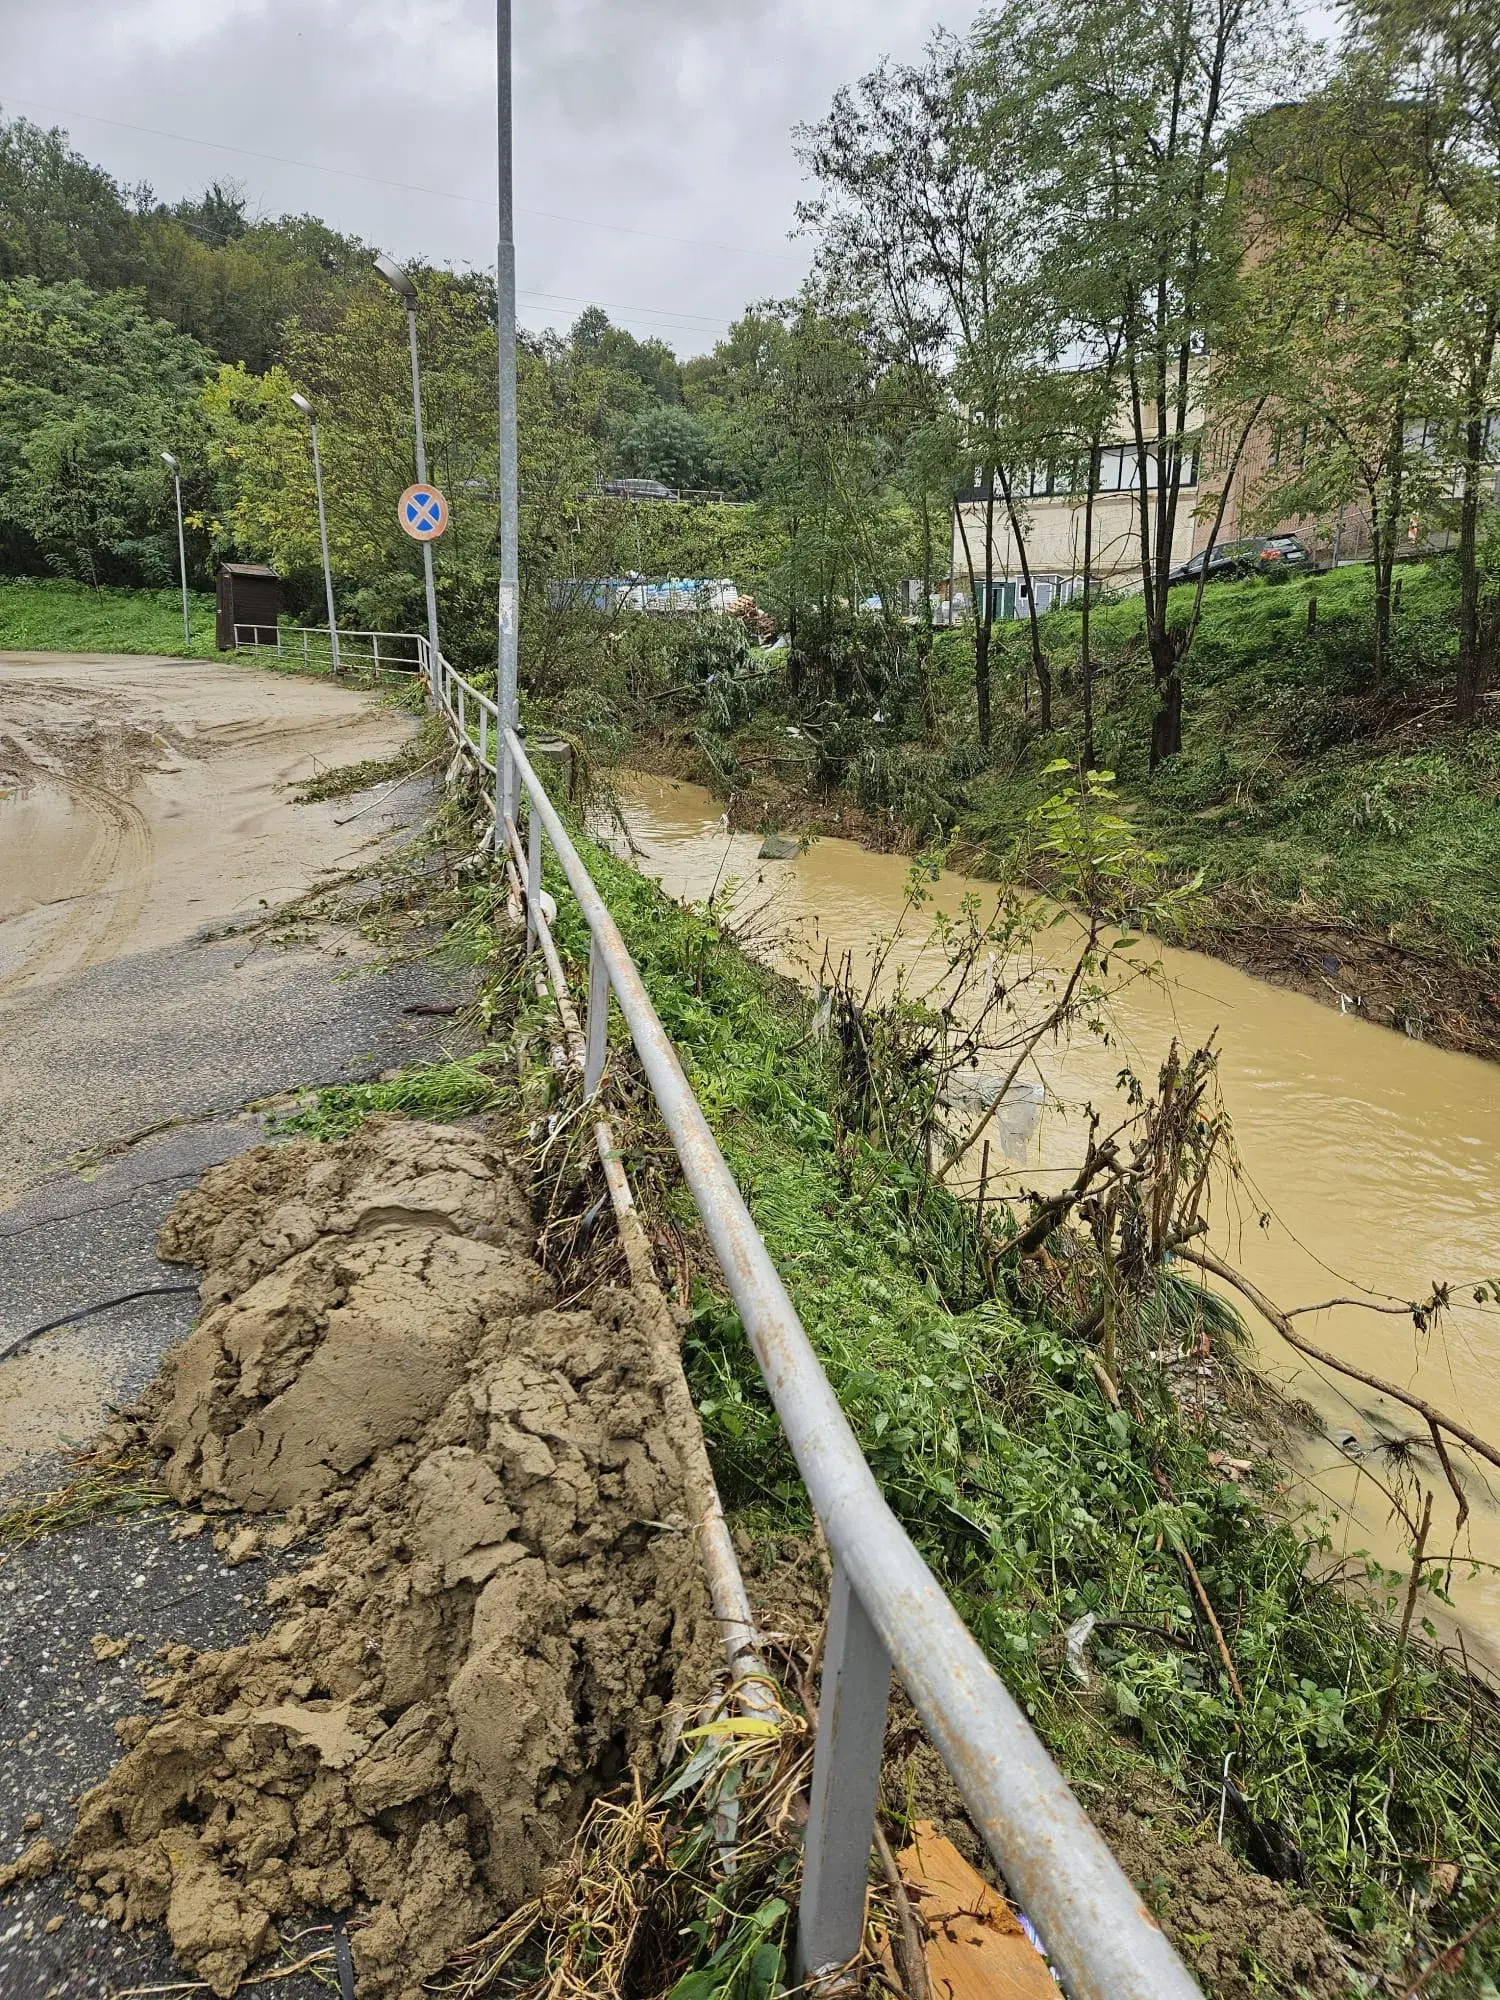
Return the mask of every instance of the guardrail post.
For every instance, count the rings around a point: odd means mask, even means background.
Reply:
[[[534,948],[537,936],[536,915],[541,888],[542,846],[542,827],[540,817],[532,807],[528,812],[528,840],[526,898],[527,916],[527,953]],[[591,994],[592,990],[592,955],[591,951]],[[592,1021],[592,997],[590,1003],[590,1018]]]
[[[607,966],[597,940],[591,937],[584,1077],[585,1096],[591,1096],[597,1089],[605,1067],[610,994],[610,984]]]
[[[310,665],[309,650],[309,631],[304,627],[302,634],[302,647],[304,658],[304,671],[308,670]]]
[[[892,1664],[842,1565],[834,1569],[819,1702],[819,1715],[805,1847],[804,1880],[798,1927],[797,1977],[810,1980],[847,1964],[860,1949],[864,1928],[866,1893]]]

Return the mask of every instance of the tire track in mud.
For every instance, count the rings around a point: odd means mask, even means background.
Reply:
[[[40,983],[106,960],[120,949],[141,917],[149,893],[154,846],[148,819],[127,796],[71,773],[46,767],[28,759],[20,775],[23,794],[48,793],[65,802],[70,818],[88,822],[93,832],[82,874],[63,896],[41,899],[5,925],[13,937],[21,932],[20,961],[0,974],[0,997],[7,997]],[[9,762],[19,763],[12,738]]]

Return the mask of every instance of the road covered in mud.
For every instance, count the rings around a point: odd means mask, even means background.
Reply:
[[[295,787],[330,769],[387,758],[412,739],[418,721],[384,697],[314,678],[173,660],[0,654],[0,1293],[0,1345],[73,1309],[162,1279],[150,1247],[159,1218],[185,1177],[261,1136],[241,1107],[303,1083],[363,1075],[409,1058],[423,1038],[402,1005],[432,996],[433,974],[414,965],[386,974],[354,930],[266,928],[267,914],[325,881],[358,880],[423,803],[420,787],[301,805]],[[185,1301],[155,1298],[65,1330],[9,1359],[0,1403],[0,1487],[23,1467],[91,1434],[109,1402],[144,1385],[166,1340],[185,1328]]]
[[[5,654],[0,668],[0,1347],[97,1302],[144,1294],[23,1344],[0,1362],[0,1866],[62,1850],[78,1796],[104,1777],[121,1751],[111,1725],[140,1706],[140,1674],[159,1647],[220,1648],[247,1643],[266,1621],[261,1595],[278,1559],[264,1552],[247,1573],[227,1558],[222,1537],[174,1538],[171,1513],[110,1511],[59,1534],[55,1495],[88,1489],[69,1451],[93,1444],[110,1412],[140,1395],[199,1310],[191,1271],[157,1261],[156,1236],[166,1212],[205,1169],[259,1144],[268,1134],[260,1104],[311,1084],[357,1079],[430,1055],[453,1033],[449,1021],[403,1010],[452,999],[453,979],[410,955],[389,963],[352,922],[287,922],[275,913],[327,882],[355,909],[431,807],[430,783],[381,786],[302,805],[296,791],[322,772],[382,763],[412,741],[419,721],[385,696],[315,678],[174,660]],[[31,1877],[0,1927],[0,1990],[11,2000],[67,2000],[180,1977],[159,1933],[123,1934],[59,1872]]]
[[[326,680],[169,660],[12,654],[0,656],[0,1005],[115,958],[181,942],[213,924],[247,916],[305,890],[322,872],[356,858],[368,828],[340,829],[347,802],[299,807],[290,788],[326,767],[389,756],[414,732],[410,715]]]

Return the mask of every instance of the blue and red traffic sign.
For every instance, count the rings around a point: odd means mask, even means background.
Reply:
[[[407,535],[418,542],[432,542],[442,536],[448,523],[447,503],[439,490],[431,484],[418,483],[410,486],[403,492],[398,503],[398,524]]]

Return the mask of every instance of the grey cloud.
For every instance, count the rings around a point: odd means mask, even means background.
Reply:
[[[836,88],[887,53],[912,54],[942,14],[933,0],[516,0],[516,178],[522,319],[566,326],[586,299],[608,303],[636,332],[659,331],[684,353],[704,349],[748,300],[795,290],[807,253],[787,240],[800,183],[788,136],[793,122],[820,114]],[[236,178],[265,211],[310,210],[401,254],[425,254],[457,264],[489,264],[493,255],[494,102],[493,13],[486,0],[149,0],[0,0],[0,104],[70,128],[79,148],[129,182],[145,177],[169,200],[217,178]],[[91,121],[87,114],[470,197],[457,201],[265,161]],[[555,222],[538,209],[587,220]]]

